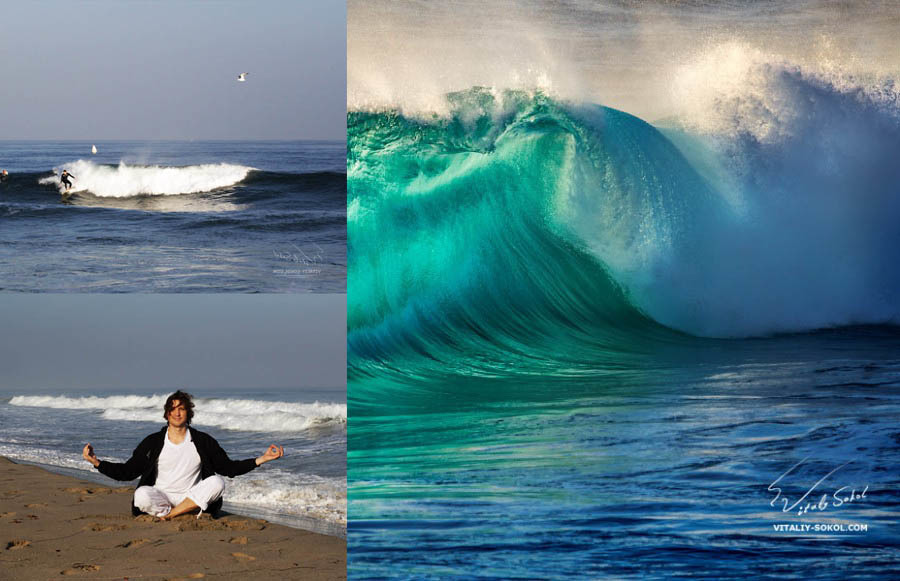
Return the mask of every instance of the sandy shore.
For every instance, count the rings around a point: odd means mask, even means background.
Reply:
[[[0,456],[0,579],[41,580],[65,578],[174,580],[179,579],[300,579],[321,580],[346,579],[346,542],[342,539],[277,525],[261,520],[226,514],[216,519],[185,515],[170,522],[156,522],[149,516],[132,517],[130,511],[132,488],[112,488],[49,472],[34,466],[17,464]]]

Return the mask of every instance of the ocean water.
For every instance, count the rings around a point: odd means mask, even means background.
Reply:
[[[410,101],[377,85],[384,102],[359,99],[348,114],[348,405],[353,420],[348,437],[349,575],[355,579],[404,578],[564,579],[573,578],[890,578],[899,566],[900,409],[900,165],[900,98],[893,83],[824,67],[731,46],[709,51],[719,68],[698,64],[677,79],[729,70],[731,84],[697,94],[690,108],[652,122],[624,110],[534,87],[472,86],[433,97],[442,104],[429,113],[413,87]],[[612,35],[613,24],[590,21],[586,3],[571,3],[584,20],[553,21],[575,35]],[[733,9],[701,4],[706,26],[724,28]],[[605,3],[637,18],[644,5]],[[371,78],[351,68],[351,86]],[[739,52],[735,71],[722,58]],[[671,38],[644,29],[651,40]]]
[[[339,142],[303,141],[208,141],[150,142],[118,141],[96,142],[98,154],[91,154],[91,142],[5,141],[0,142],[0,166],[11,174],[0,187],[0,289],[8,291],[51,292],[346,292],[345,145]],[[58,176],[64,168],[76,177],[70,195],[63,200]]]
[[[262,518],[294,527],[337,536],[346,536],[346,393],[339,389],[306,389],[290,390],[241,389],[191,390],[195,398],[195,416],[191,425],[215,437],[232,459],[257,458],[272,443],[284,446],[286,456],[236,478],[227,478],[223,511]],[[101,475],[80,457],[84,444],[90,442],[101,460],[124,462],[143,438],[165,426],[161,410],[170,390],[154,394],[125,389],[98,393],[46,389],[21,392],[6,389],[0,396],[0,454],[16,461],[34,463],[44,468],[111,486],[129,485]]]
[[[889,579],[898,566],[898,411],[900,400],[900,334],[894,328],[866,327],[759,340],[650,347],[642,358],[624,353],[618,370],[585,362],[533,367],[518,361],[497,377],[416,369],[430,380],[405,379],[387,369],[376,375],[354,369],[351,378],[349,467],[349,572],[352,579],[405,578],[553,579],[662,578],[729,579],[747,575],[796,579]],[[442,358],[434,366],[447,369],[455,364]],[[800,511],[823,501],[824,510]]]

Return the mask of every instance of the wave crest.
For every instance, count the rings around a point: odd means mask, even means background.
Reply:
[[[201,426],[214,426],[233,431],[298,432],[317,427],[344,427],[347,421],[346,404],[330,403],[300,403],[237,399],[195,398],[196,410],[193,422]],[[102,417],[110,420],[152,422],[161,422],[166,395],[146,396],[69,397],[61,396],[13,396],[9,405],[65,409],[103,409]]]
[[[128,165],[122,162],[117,166],[101,165],[85,160],[80,160],[65,164],[58,170],[65,169],[75,176],[72,192],[89,192],[96,196],[105,197],[129,197],[141,195],[174,195],[206,192],[235,185],[245,179],[253,168],[225,163],[178,167],[156,166],[138,166]],[[46,185],[56,185],[62,193],[65,189],[60,183],[57,175],[41,178],[40,183]]]
[[[893,157],[900,148],[900,116],[896,92],[831,81],[795,66],[751,61],[754,85],[708,102],[709,125],[660,128],[613,108],[560,102],[538,93],[476,89],[448,95],[450,114],[423,119],[394,111],[351,111],[348,117],[348,229],[350,252],[348,319],[353,366],[365,361],[392,362],[403,354],[453,362],[449,351],[488,360],[492,350],[542,357],[558,351],[540,343],[555,333],[586,344],[627,346],[658,332],[647,326],[645,315],[664,326],[702,336],[725,337],[763,335],[845,325],[900,323],[900,274],[895,267],[900,215],[900,168]]]

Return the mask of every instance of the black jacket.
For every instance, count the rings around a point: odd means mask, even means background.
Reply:
[[[132,480],[140,476],[139,486],[153,486],[157,477],[157,461],[165,441],[167,427],[163,427],[161,430],[148,436],[137,446],[129,460],[124,463],[101,461],[97,468],[103,474],[113,479],[123,481]],[[190,427],[191,438],[196,448],[201,461],[201,480],[217,474],[229,477],[235,477],[249,472],[256,468],[255,458],[235,461],[230,459],[215,439],[207,434]],[[221,509],[222,498],[208,505],[207,512],[214,513]],[[143,513],[132,503],[132,514],[136,516]]]

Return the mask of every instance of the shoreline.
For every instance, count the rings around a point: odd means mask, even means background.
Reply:
[[[340,524],[312,518],[298,518],[294,520],[290,517],[261,509],[255,510],[251,507],[228,502],[226,493],[226,499],[223,505],[222,513],[254,519],[261,519],[293,529],[330,536],[346,540],[346,527]],[[112,489],[125,488],[133,492],[136,483],[123,483],[115,481],[101,474],[95,470],[80,470],[70,467],[12,458],[0,455],[0,459],[5,459],[16,464],[35,467],[51,473],[90,482],[94,485]]]
[[[41,580],[63,576],[94,578],[195,579],[211,576],[220,579],[244,579],[264,575],[285,579],[346,580],[346,541],[341,538],[290,527],[223,511],[218,518],[197,518],[193,515],[185,515],[169,521],[160,522],[146,515],[135,518],[130,513],[131,487],[111,487],[0,456],[0,568],[17,580]]]

